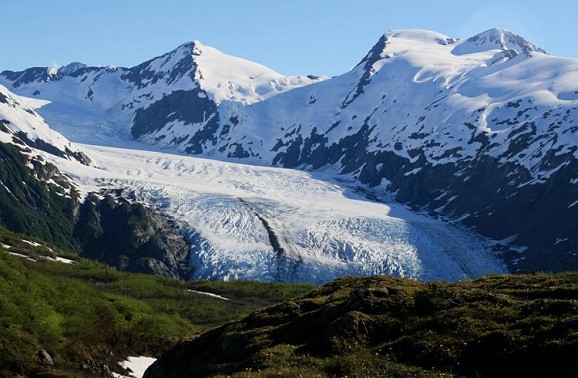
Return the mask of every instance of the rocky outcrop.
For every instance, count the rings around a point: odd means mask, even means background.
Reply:
[[[100,197],[92,193],[84,202],[80,208],[79,220],[74,231],[74,235],[81,246],[82,254],[90,258],[115,266],[121,270],[186,279],[190,274],[190,269],[188,265],[189,247],[183,237],[179,234],[177,226],[172,220],[156,211],[139,203],[132,203],[122,198],[115,198],[110,195]]]

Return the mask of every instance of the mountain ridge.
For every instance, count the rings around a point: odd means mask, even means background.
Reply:
[[[493,28],[469,38],[457,46],[458,50],[454,49],[453,52],[457,54],[462,54],[469,50],[470,53],[474,51],[480,52],[493,45],[505,51],[512,50],[516,52],[516,54],[527,53],[534,51],[549,55],[545,50],[528,41],[523,37],[505,29],[499,28]]]

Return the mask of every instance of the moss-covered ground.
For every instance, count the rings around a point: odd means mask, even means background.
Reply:
[[[554,275],[547,274],[494,276],[454,283],[431,282],[425,283],[390,277],[343,278],[319,288],[304,296],[259,310],[240,320],[209,331],[179,344],[162,356],[148,377],[172,376],[295,377],[425,377],[434,376],[507,377],[578,377],[578,272]]]

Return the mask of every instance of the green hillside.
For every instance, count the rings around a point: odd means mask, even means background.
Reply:
[[[33,376],[44,374],[56,376],[90,376],[103,374],[109,370],[122,372],[116,363],[131,355],[143,355],[156,356],[183,337],[190,337],[201,331],[245,315],[260,306],[298,295],[311,290],[309,286],[256,283],[188,283],[173,279],[120,272],[111,267],[66,253],[33,239],[1,230],[0,235],[0,283],[0,377],[12,377],[16,375]],[[231,300],[227,301],[188,291],[199,290],[208,285]],[[75,260],[74,265],[54,262],[39,256],[58,256]],[[39,355],[40,350],[48,352],[54,361],[53,366],[45,365]],[[29,259],[15,256],[8,253],[28,255]]]
[[[426,283],[390,277],[343,278],[321,287],[302,297],[257,311],[239,321],[227,324],[180,343],[161,357],[147,373],[147,377],[189,377],[219,376],[248,377],[448,377],[577,377],[578,371],[578,272],[559,275],[536,275],[496,276],[455,283]]]

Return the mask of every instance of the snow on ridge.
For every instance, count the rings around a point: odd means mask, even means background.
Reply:
[[[201,88],[218,104],[222,103],[222,122],[226,122],[231,116],[244,117],[249,124],[261,123],[245,116],[245,106],[269,100],[279,94],[286,93],[285,99],[294,98],[296,93],[306,93],[307,97],[302,100],[303,104],[316,103],[315,107],[287,109],[287,113],[307,114],[311,111],[331,117],[335,103],[328,103],[336,94],[351,90],[351,78],[364,72],[347,73],[334,79],[320,78],[316,79],[301,76],[286,77],[262,65],[227,55],[198,41],[194,41],[182,45],[173,51],[148,61],[148,69],[168,74],[183,59],[191,55],[195,65],[194,78]],[[454,91],[469,98],[468,108],[484,106],[483,102],[468,93],[459,90],[462,82],[468,90],[472,82],[485,84],[485,77],[478,78],[472,75],[484,70],[487,78],[491,72],[486,68],[494,55],[480,54],[462,57],[450,53],[456,44],[454,39],[437,32],[414,29],[401,29],[389,32],[384,52],[369,68],[372,73],[365,80],[386,76],[380,70],[386,64],[389,71],[403,79],[405,72],[399,71],[389,63],[404,61],[409,64],[416,82],[435,83],[428,96],[433,97],[437,91],[454,86]],[[121,125],[130,125],[134,109],[146,106],[175,90],[189,90],[195,86],[190,77],[183,73],[183,79],[172,83],[146,81],[147,87],[128,91],[117,80],[123,75],[104,75],[94,82],[94,99],[84,100],[91,91],[84,87],[78,94],[80,101],[66,105],[74,108],[74,116],[82,117],[76,125],[92,123],[91,129],[110,129]],[[39,111],[48,117],[51,124],[63,125],[59,130],[66,133],[69,126],[62,122],[64,107],[55,104]],[[63,103],[60,91],[41,90],[41,96],[48,96],[54,102]],[[404,83],[396,82],[385,84],[401,93],[406,90]],[[571,99],[573,95],[570,89],[558,95],[560,99]],[[81,85],[66,85],[65,90],[67,94],[77,90]],[[520,91],[528,87],[519,82],[514,87]],[[317,94],[321,84],[329,90]],[[326,127],[327,122],[316,122],[319,128]],[[231,113],[227,111],[232,105],[240,105]],[[318,105],[322,102],[329,104],[324,109]],[[366,86],[358,90],[367,93]],[[71,137],[78,134],[70,130]],[[272,114],[271,118],[275,118],[280,114]],[[161,130],[156,137],[162,138]],[[490,82],[499,84],[498,79]],[[255,116],[263,118],[263,113]],[[67,80],[60,80],[61,85]]]
[[[260,103],[253,108],[243,126],[252,130],[247,135],[257,135],[256,141],[275,141],[286,133],[269,129],[269,125],[296,126],[303,138],[307,138],[315,127],[317,133],[332,130],[326,135],[329,144],[362,128],[365,123],[375,128],[372,137],[376,140],[374,149],[388,150],[408,158],[408,150],[422,149],[428,162],[434,165],[475,158],[480,152],[500,159],[507,153],[514,137],[518,136],[525,125],[536,124],[536,135],[532,138],[526,138],[528,151],[506,158],[525,167],[533,174],[537,174],[546,151],[540,147],[540,140],[551,139],[561,155],[576,143],[572,129],[562,128],[554,129],[548,126],[561,121],[566,126],[576,115],[575,109],[578,104],[578,60],[554,57],[540,53],[509,55],[503,51],[490,50],[468,55],[456,55],[451,52],[457,44],[440,45],[434,41],[441,37],[434,32],[415,30],[392,31],[389,38],[381,45],[374,46],[384,51],[372,51],[361,64],[349,72],[334,79],[295,90]],[[493,143],[488,149],[482,149],[477,134]],[[341,114],[336,114],[334,108],[342,100]],[[272,156],[267,151],[263,151],[263,156]],[[312,97],[317,101],[311,104]]]
[[[486,51],[490,49],[513,50],[518,54],[527,53],[534,51],[545,54],[549,54],[547,52],[534,44],[530,42],[523,37],[505,29],[497,28],[492,28],[467,39],[461,42],[454,48],[452,52],[457,55],[469,54]]]
[[[86,64],[79,62],[72,62],[58,69],[59,72],[64,75],[69,75],[73,74],[79,70],[88,67]]]
[[[408,40],[429,44],[446,45],[455,43],[458,40],[438,32],[422,29],[395,29],[390,31],[385,34],[386,38],[390,39],[392,38]]]
[[[38,113],[27,106],[33,107],[45,105],[48,102],[21,97],[10,92],[4,86],[0,85],[0,119],[7,128],[13,133],[17,135],[22,132],[24,136],[20,135],[21,139],[25,137],[34,143],[50,145],[64,155],[68,155],[72,151],[78,150],[63,136],[50,128],[50,127]]]
[[[297,87],[301,87],[328,78],[324,77],[314,79],[304,76],[287,76],[280,74],[265,66],[245,59],[228,55],[212,47],[206,46],[195,40],[193,50],[194,58],[198,68],[195,78],[199,81],[200,85],[214,100],[218,104],[224,101],[236,101],[245,104],[251,104]]]

